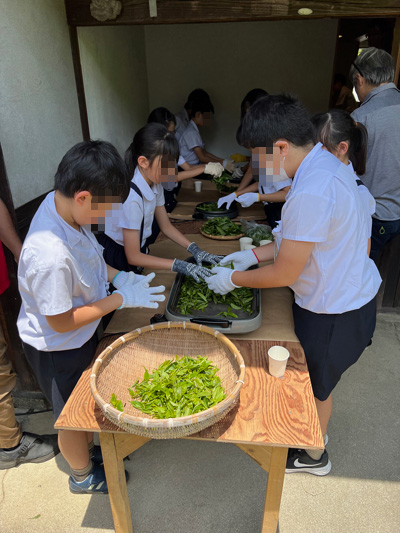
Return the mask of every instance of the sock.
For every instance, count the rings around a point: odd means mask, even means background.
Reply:
[[[71,474],[75,481],[80,482],[84,481],[93,468],[93,463],[91,459],[90,459],[88,464],[85,468],[81,469],[72,469],[71,467]]]
[[[92,440],[88,445],[89,455],[90,460],[93,456],[94,450],[94,441]]]
[[[316,461],[320,460],[323,454],[323,451],[319,450],[305,450],[307,454],[308,454],[310,458]]]
[[[12,451],[19,447],[20,443],[19,442],[16,446],[8,448],[0,448],[0,450],[8,451]]]

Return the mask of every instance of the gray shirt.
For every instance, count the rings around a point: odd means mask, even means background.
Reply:
[[[369,93],[360,107],[351,114],[354,120],[365,125],[368,132],[368,146],[366,172],[361,178],[376,200],[376,210],[374,218],[387,221],[400,219],[400,92],[393,83],[387,83],[376,88]]]

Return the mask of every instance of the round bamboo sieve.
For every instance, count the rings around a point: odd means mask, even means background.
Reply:
[[[90,378],[90,387],[96,403],[100,406],[105,416],[116,425],[129,432],[156,439],[179,438],[198,432],[222,419],[238,401],[241,387],[245,376],[245,367],[243,359],[236,347],[225,335],[207,326],[184,322],[166,322],[140,328],[118,338],[99,355],[94,364]],[[176,356],[206,356],[219,369],[218,373],[227,397],[214,407],[190,416],[165,419],[156,419],[134,408],[130,403],[131,399],[128,389],[138,379],[143,380],[145,368],[150,372],[167,359],[172,359]],[[120,412],[109,404],[113,392],[124,405],[124,411]]]

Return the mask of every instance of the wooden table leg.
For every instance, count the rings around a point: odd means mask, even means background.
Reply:
[[[133,533],[133,529],[124,468],[123,459],[118,460],[118,456],[116,440],[113,433],[105,433],[100,432],[99,435],[103,458],[109,494],[115,529],[115,533]]]
[[[278,523],[280,506],[287,458],[288,449],[280,447],[272,447],[271,451],[272,451],[269,468],[265,503],[262,528],[262,533],[276,533]]]

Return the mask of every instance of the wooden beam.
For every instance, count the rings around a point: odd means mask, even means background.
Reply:
[[[90,0],[65,0],[67,18],[69,26],[142,25],[216,22],[254,21],[292,19],[360,17],[393,17],[400,16],[400,0],[353,0],[349,2],[345,0],[338,1],[324,0],[306,2],[302,0],[229,0],[157,0],[157,17],[150,17],[148,0],[121,0],[122,6],[121,14],[115,19],[103,22],[99,22],[90,15]],[[314,10],[310,16],[299,15],[298,10],[306,7]]]
[[[72,57],[75,77],[81,123],[82,135],[84,141],[90,141],[90,132],[89,125],[86,102],[82,70],[80,58],[79,44],[77,32],[77,28],[72,26],[70,28],[70,38]]]

